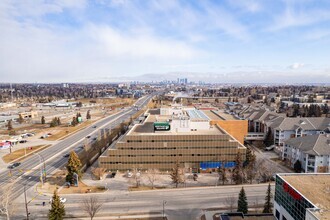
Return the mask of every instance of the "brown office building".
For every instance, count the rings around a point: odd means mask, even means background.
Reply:
[[[99,159],[99,166],[113,171],[118,170],[125,171],[130,170],[135,167],[141,169],[157,168],[164,171],[172,169],[178,160],[182,166],[194,172],[215,170],[225,162],[225,167],[233,167],[236,155],[240,151],[243,161],[245,158],[246,148],[238,141],[217,125],[211,125],[210,120],[203,112],[192,108],[177,106],[175,107],[157,110],[149,110],[143,123],[134,125],[129,132],[108,149]]]

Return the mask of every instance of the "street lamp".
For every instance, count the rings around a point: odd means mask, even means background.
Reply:
[[[167,201],[163,200],[163,219],[165,219],[165,206],[167,203]]]
[[[41,171],[40,176],[40,180],[43,186],[43,177],[44,175],[46,181],[46,170],[45,161],[43,157],[38,153],[33,153],[33,154],[38,156],[41,164],[42,164],[42,167],[40,169],[40,173]]]
[[[31,177],[29,177],[26,181],[24,185],[24,193],[25,203],[26,215],[26,219],[29,220],[28,203],[27,204],[26,190],[26,185],[29,179],[30,181]]]

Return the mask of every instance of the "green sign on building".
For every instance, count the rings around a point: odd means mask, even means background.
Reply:
[[[169,131],[170,129],[170,124],[167,122],[154,122],[154,131]]]

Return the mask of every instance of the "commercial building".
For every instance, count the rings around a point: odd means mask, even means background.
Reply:
[[[19,113],[19,117],[20,116],[24,119],[28,119],[37,117],[38,115],[39,114],[35,111],[31,111],[29,112],[23,112]]]
[[[240,142],[242,144],[244,144],[244,139],[248,134],[248,121],[246,120],[241,120],[232,115],[220,110],[216,109],[211,109],[213,110],[203,110],[203,111],[210,119],[211,126],[212,125],[217,125],[223,129],[227,132],[234,138]]]
[[[282,155],[282,159],[286,160],[289,166],[294,167],[295,162],[299,161],[303,172],[315,173],[318,172],[322,173],[330,171],[330,134],[316,134],[318,135],[313,135],[295,138],[290,139],[285,142],[283,151]]]
[[[277,220],[330,220],[330,174],[277,174],[276,179],[274,202],[274,214]]]
[[[236,155],[240,152],[243,161],[245,158],[246,148],[217,124],[211,126],[209,117],[203,112],[192,107],[173,106],[175,107],[163,108],[156,110],[150,110],[145,114],[146,120],[141,124],[137,124],[132,127],[129,132],[106,151],[99,159],[99,166],[111,170],[129,170],[135,167],[141,169],[156,168],[162,170],[169,171],[178,162],[187,169],[195,172],[215,170],[223,164],[228,167],[233,167]]]

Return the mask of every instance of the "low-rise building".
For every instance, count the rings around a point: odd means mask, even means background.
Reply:
[[[133,126],[129,132],[106,151],[99,159],[99,166],[111,170],[121,170],[125,171],[134,168],[144,169],[155,168],[167,171],[171,170],[177,162],[193,172],[208,171],[215,170],[223,164],[227,167],[233,167],[235,164],[235,158],[238,153],[241,153],[242,160],[245,160],[246,148],[238,141],[218,125],[211,125],[210,120],[204,112],[190,107],[175,106],[170,108],[163,108],[159,110],[150,110],[146,115],[146,119],[143,124],[137,124]]]
[[[330,220],[330,174],[277,174],[276,177],[274,201],[274,214],[277,220]]]
[[[330,134],[316,134],[318,135],[313,135],[295,138],[290,139],[285,141],[284,148],[282,154],[282,159],[286,160],[291,167],[294,167],[295,162],[299,161],[301,165],[302,171],[314,173],[319,172],[323,173],[330,171]]]

